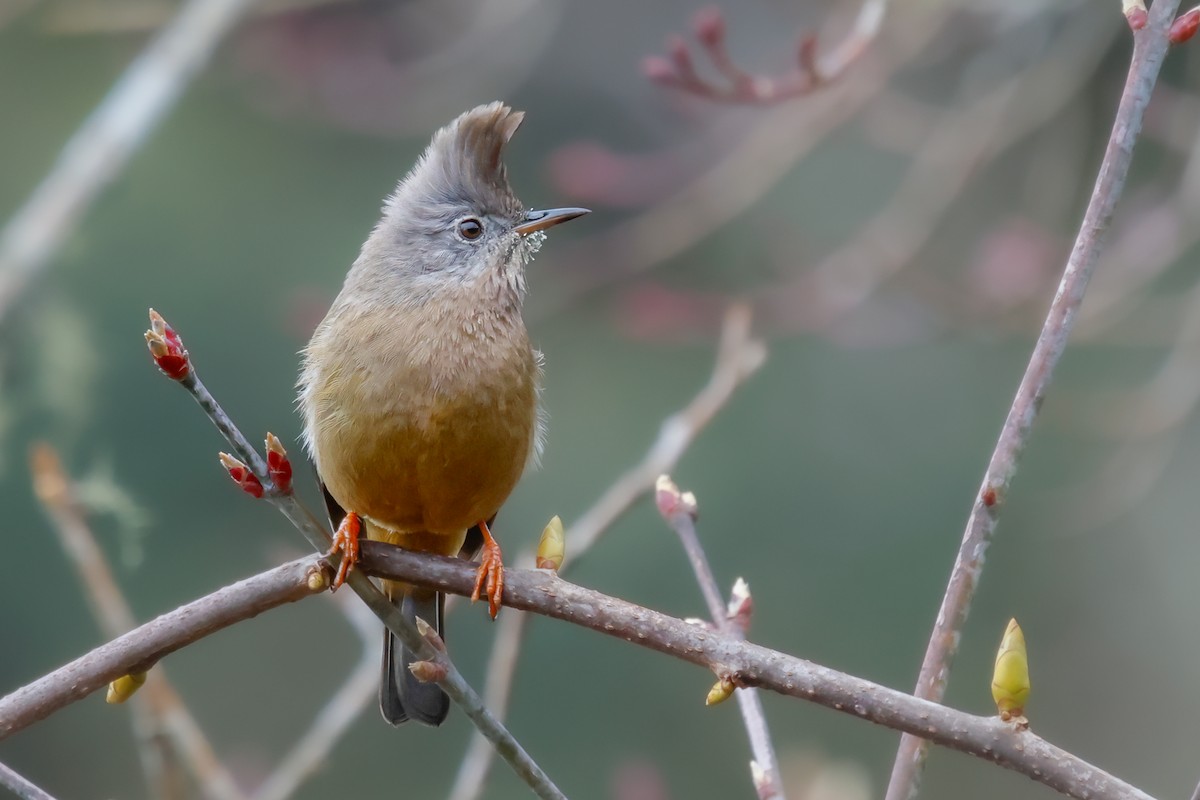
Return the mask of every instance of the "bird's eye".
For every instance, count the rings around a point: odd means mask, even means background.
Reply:
[[[467,240],[477,240],[483,233],[483,225],[478,219],[472,218],[467,218],[458,222],[457,229],[460,236]]]

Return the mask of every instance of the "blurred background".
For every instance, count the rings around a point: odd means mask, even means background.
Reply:
[[[166,0],[0,0],[0,220],[10,220],[0,280],[0,503],[6,511],[6,579],[0,593],[0,694],[15,689],[104,641],[82,586],[32,491],[28,455],[36,441],[52,445],[139,621],[304,552],[304,542],[271,507],[239,494],[216,462],[223,443],[190,399],[152,368],[141,337],[152,305],[183,334],[202,378],[252,440],[274,430],[300,459],[293,402],[298,351],[334,295],[386,196],[438,126],[475,104],[501,98],[529,113],[507,156],[515,188],[529,206],[588,205],[593,215],[556,231],[529,272],[528,326],[545,355],[549,436],[541,470],[528,474],[499,517],[498,536],[509,554],[531,547],[551,514],[572,523],[652,444],[663,418],[684,406],[707,380],[725,307],[745,298],[770,357],[695,441],[672,474],[700,498],[700,533],[723,587],[744,576],[755,595],[754,641],[910,692],[971,504],[1089,195],[1124,77],[1132,39],[1116,5],[1064,0],[899,3],[861,59],[819,92],[777,103],[737,104],[648,81],[642,63],[675,31],[690,41],[697,71],[722,84],[690,34],[694,2],[261,0],[212,41],[211,58],[128,159],[105,158],[115,174],[26,273],[11,226],[74,132],[182,5]],[[1104,257],[1006,505],[948,689],[949,705],[990,714],[990,666],[1008,618],[1019,618],[1028,640],[1034,689],[1028,713],[1035,731],[1157,796],[1187,796],[1199,777],[1193,751],[1200,725],[1196,494],[1200,465],[1200,288],[1193,271],[1200,197],[1195,48],[1180,47],[1169,56]],[[572,798],[753,797],[737,704],[703,707],[713,676],[686,664],[550,620],[532,619],[513,688],[511,729]],[[361,657],[360,639],[336,603],[318,599],[270,612],[169,656],[164,667],[225,766],[248,793],[268,775]],[[129,713],[95,695],[0,743],[0,759],[60,797],[147,797]],[[445,797],[472,731],[460,712],[439,730],[385,727],[371,700],[296,797]],[[763,696],[791,798],[881,797],[899,735],[797,700]],[[572,580],[678,616],[702,616],[705,608],[677,540],[644,499],[571,569]],[[729,53],[747,70],[795,81],[797,39],[819,30],[821,54],[837,48],[859,12],[854,2],[725,1]],[[974,758],[933,750],[923,798],[1049,798],[1050,790]],[[450,648],[469,681],[481,687],[495,629],[480,609],[459,608],[450,623]],[[521,798],[528,792],[501,763],[484,795]],[[300,492],[315,499],[307,470],[297,469]]]

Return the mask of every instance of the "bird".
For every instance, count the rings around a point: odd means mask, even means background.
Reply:
[[[333,587],[340,585],[357,557],[359,535],[416,551],[471,558],[482,549],[472,600],[484,593],[494,619],[503,594],[503,555],[489,527],[525,470],[539,456],[544,428],[541,406],[542,356],[532,345],[522,316],[526,268],[552,227],[590,212],[581,208],[526,209],[510,188],[503,151],[525,116],[500,101],[468,110],[433,134],[430,144],[383,205],[382,214],[347,273],[342,288],[304,350],[297,391],[305,446],[317,474],[335,534],[333,551],[344,553]],[[416,657],[385,629],[379,700],[382,716],[394,726],[412,720],[435,727],[448,715],[449,699],[437,684],[420,682],[409,669]],[[443,634],[443,595],[397,581],[383,581],[382,590],[410,622],[419,617]]]

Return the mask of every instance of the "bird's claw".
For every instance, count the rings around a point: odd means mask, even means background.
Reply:
[[[495,619],[500,608],[504,584],[504,570],[501,549],[491,534],[486,522],[480,521],[479,527],[484,537],[481,559],[471,597],[472,602],[478,601],[483,593],[487,595],[490,616]]]
[[[359,536],[361,529],[361,520],[355,512],[349,512],[342,520],[335,532],[330,550],[325,554],[328,557],[340,552],[341,558],[337,572],[330,587],[330,591],[336,591],[345,581],[350,571],[357,563],[360,557],[360,549]]]

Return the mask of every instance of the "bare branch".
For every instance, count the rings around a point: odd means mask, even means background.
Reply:
[[[21,800],[55,800],[52,796],[4,764],[0,762],[0,785],[11,792]]]
[[[687,43],[675,34],[668,39],[666,57],[652,56],[643,61],[643,72],[648,78],[661,85],[716,102],[735,104],[773,104],[811,94],[838,79],[858,60],[879,34],[887,6],[887,0],[865,0],[852,28],[831,54],[824,58],[818,57],[818,38],[810,33],[801,35],[797,49],[795,66],[786,74],[778,76],[752,74],[738,66],[726,48],[726,19],[716,7],[710,7],[697,12],[692,24],[694,35],[700,47],[726,83],[718,84],[702,78],[696,70]]]
[[[709,613],[717,629],[730,638],[745,640],[744,631],[730,617],[708,559],[695,529],[695,498],[689,494],[681,494],[677,486],[664,474],[657,483],[657,496],[659,511],[680,539],[709,609]],[[747,732],[758,771],[751,770],[759,800],[777,799],[784,800],[785,796],[774,747],[760,697],[755,689],[747,688],[735,693]]]
[[[702,666],[719,676],[730,676],[739,687],[755,686],[815,703],[891,728],[918,735],[940,745],[973,755],[1021,773],[1074,798],[1132,798],[1150,800],[1148,795],[1033,734],[995,718],[971,715],[710,630],[570,583],[547,571],[512,569],[506,572],[505,605],[566,621]],[[363,570],[377,577],[400,580],[460,595],[471,593],[475,576],[471,565],[455,559],[411,552],[376,542],[363,542]]]
[[[1060,284],[989,463],[966,526],[963,538],[921,667],[915,695],[937,701],[943,697],[949,672],[1002,505],[1058,362],[1064,350],[1079,306],[1100,253],[1106,231],[1125,183],[1142,119],[1168,47],[1166,32],[1173,20],[1180,0],[1160,0],[1152,7],[1149,27],[1135,34],[1134,52],[1112,130],[1096,183]],[[927,745],[916,737],[902,737],[886,796],[887,800],[907,800],[915,795]]]
[[[755,686],[808,701],[891,728],[922,736],[937,744],[982,758],[1020,773],[1074,798],[1152,800],[1148,795],[1033,734],[991,717],[970,715],[770,649],[742,641],[574,584],[544,570],[508,569],[504,605],[566,621],[678,658],[729,678],[742,687]],[[97,690],[117,676],[146,669],[164,656],[204,636],[273,607],[313,594],[307,579],[314,569],[311,557],[294,561],[221,590],[169,613],[101,647],[0,700],[0,740]],[[363,541],[361,571],[355,573],[403,581],[460,595],[469,595],[474,586],[475,566],[462,560],[408,551],[376,541]]]
[[[673,468],[696,436],[728,401],[735,389],[760,368],[767,352],[761,342],[750,337],[751,313],[745,304],[736,304],[727,312],[712,374],[708,382],[687,406],[663,422],[658,436],[641,462],[620,476],[591,508],[584,513],[566,534],[567,569],[571,568],[615,521],[652,488],[658,475]],[[522,615],[501,619],[487,667],[486,702],[502,719],[506,715],[527,618]],[[485,739],[475,735],[468,748],[449,796],[453,800],[473,800],[480,797],[492,762],[493,752]],[[525,563],[529,556],[521,556],[516,563]]]
[[[6,314],[28,283],[46,266],[102,189],[123,169],[196,74],[204,67],[216,46],[250,4],[250,0],[190,0],[128,68],[108,94],[66,144],[50,172],[0,232],[0,319]]]

